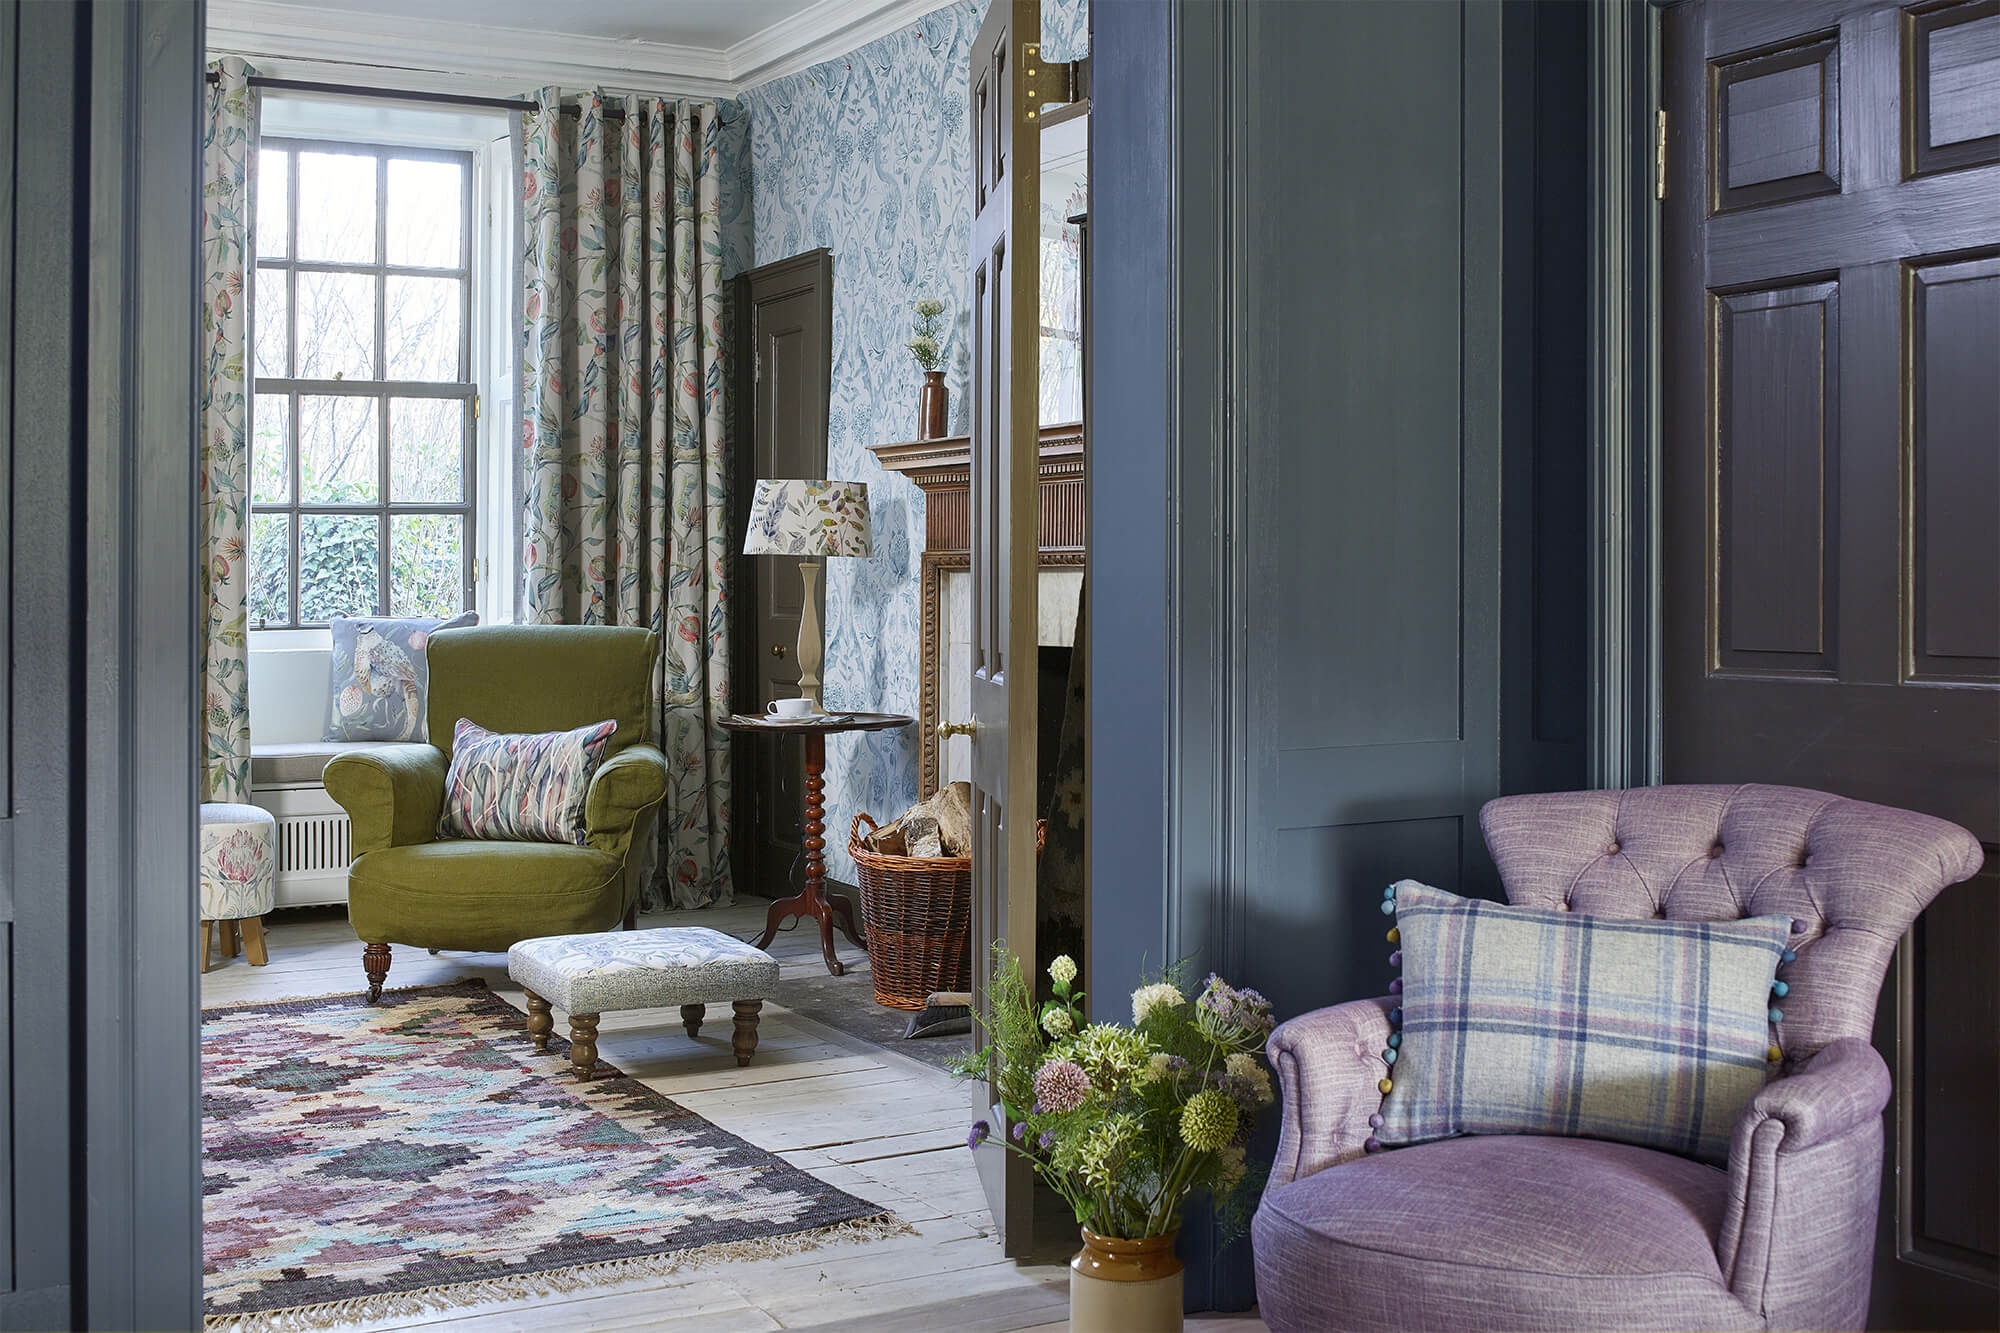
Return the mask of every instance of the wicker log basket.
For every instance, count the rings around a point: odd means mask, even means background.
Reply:
[[[851,825],[848,851],[857,868],[875,1000],[880,1006],[921,1011],[932,993],[970,990],[971,857],[914,857],[871,852],[863,840],[877,830],[876,820],[859,812]],[[1045,837],[1045,823],[1037,820],[1037,851]]]

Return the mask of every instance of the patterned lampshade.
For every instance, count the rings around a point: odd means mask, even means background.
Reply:
[[[864,557],[873,554],[867,483],[823,480],[760,480],[756,483],[744,553],[815,557]]]

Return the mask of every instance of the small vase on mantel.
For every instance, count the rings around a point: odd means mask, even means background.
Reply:
[[[925,371],[919,401],[918,441],[928,441],[942,438],[947,434],[948,394],[942,370]]]
[[[1183,1267],[1174,1252],[1175,1233],[1132,1240],[1104,1237],[1082,1227],[1083,1248],[1070,1262],[1070,1333],[1180,1333],[1183,1327]]]

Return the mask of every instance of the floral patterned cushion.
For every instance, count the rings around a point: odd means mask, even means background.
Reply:
[[[330,668],[328,712],[322,738],[326,741],[420,741],[426,739],[425,698],[428,681],[426,646],[430,635],[438,630],[477,625],[477,614],[469,611],[451,618],[362,618],[336,617],[330,622],[333,648]]]
[[[452,754],[439,830],[441,838],[586,843],[585,803],[592,778],[618,725],[614,718],[568,731],[533,734],[494,733],[462,717],[455,723]]]
[[[626,1009],[768,998],[779,977],[779,964],[771,955],[747,943],[709,928],[680,927],[539,938],[515,943],[508,951],[509,977],[567,1013],[598,1013]]]
[[[274,905],[276,847],[276,820],[268,811],[250,804],[207,803],[200,806],[200,854],[199,915],[201,920],[229,920],[260,916],[272,910]]]

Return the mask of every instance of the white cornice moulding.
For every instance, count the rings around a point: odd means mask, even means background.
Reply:
[[[743,90],[773,80],[849,53],[957,2],[950,0],[819,0],[813,5],[730,47],[727,53],[730,75]]]
[[[210,0],[207,42],[210,53],[331,65],[361,66],[416,76],[470,81],[518,95],[547,84],[603,87],[652,94],[702,98],[733,97],[738,90],[722,52],[698,47],[586,37],[307,7],[264,0]],[[348,77],[365,83],[358,69]]]
[[[274,76],[389,84],[410,90],[518,97],[539,86],[600,87],[608,91],[695,98],[733,98],[748,88],[847,54],[958,0],[823,0],[724,50],[659,42],[598,38],[398,16],[367,14],[266,0],[209,0],[207,42],[209,55],[240,55]]]

